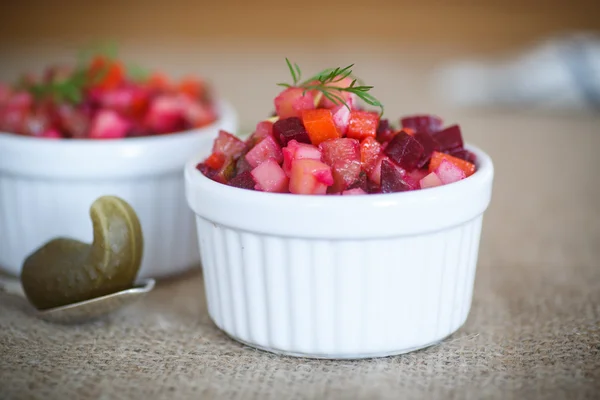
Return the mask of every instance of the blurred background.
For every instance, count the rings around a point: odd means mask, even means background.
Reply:
[[[2,2],[0,14],[0,80],[14,80],[23,70],[40,71],[47,62],[72,61],[77,50],[94,43],[112,41],[118,44],[120,57],[177,76],[193,73],[208,78],[220,92],[238,107],[243,128],[251,129],[258,116],[270,112],[273,98],[278,89],[273,83],[288,79],[284,56],[294,60],[308,73],[327,67],[356,63],[355,72],[376,89],[372,92],[386,104],[389,116],[417,112],[441,112],[450,106],[470,105],[485,106],[502,100],[507,107],[519,96],[518,90],[497,94],[483,65],[513,62],[551,39],[563,39],[575,34],[593,34],[600,31],[600,5],[594,0],[471,0],[449,1],[423,0],[318,1],[286,2],[270,0],[239,1],[147,0],[88,2],[73,0],[26,0],[17,2]],[[547,51],[529,65],[529,76],[536,76],[536,69],[547,71],[545,80],[532,96],[535,100],[525,108],[537,109],[540,102],[559,102],[566,111],[590,110],[591,103],[575,80],[566,100],[558,101],[574,69]],[[507,79],[505,68],[495,75],[496,86],[505,87],[505,80],[528,80],[515,72]],[[600,72],[600,56],[596,50],[595,75]],[[453,63],[466,60],[478,62],[457,66]],[[552,81],[560,81],[558,87],[545,88]]]

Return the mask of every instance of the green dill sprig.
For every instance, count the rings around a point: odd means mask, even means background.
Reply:
[[[344,68],[339,67],[335,68],[328,68],[309,78],[301,82],[301,71],[299,67],[296,63],[291,63],[286,57],[286,62],[293,80],[293,85],[282,83],[276,84],[285,87],[299,87],[304,89],[304,94],[308,91],[315,90],[319,92],[326,98],[335,104],[341,104],[350,109],[349,105],[340,94],[342,92],[352,93],[369,105],[381,108],[380,115],[383,115],[384,108],[381,102],[368,92],[374,87],[366,85],[353,75],[353,69],[354,63]],[[348,78],[352,78],[352,82],[347,87],[341,87],[334,85]]]
[[[292,65],[288,58],[285,58],[288,67],[293,80],[293,85],[292,85],[285,83],[277,83],[277,85],[289,88],[289,87],[296,86],[300,82],[301,76],[301,71],[298,65],[295,63]]]

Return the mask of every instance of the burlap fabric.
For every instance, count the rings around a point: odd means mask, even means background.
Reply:
[[[242,346],[228,338],[213,325],[207,314],[201,275],[199,271],[161,284],[147,299],[109,318],[91,325],[70,327],[54,325],[36,320],[21,301],[0,294],[0,398],[5,399],[326,399],[409,399],[416,398],[465,399],[569,399],[600,398],[600,178],[600,134],[598,117],[514,115],[483,114],[463,117],[463,125],[472,141],[491,152],[497,171],[492,205],[486,214],[472,309],[466,324],[454,335],[437,346],[402,356],[360,361],[319,361],[276,356]]]

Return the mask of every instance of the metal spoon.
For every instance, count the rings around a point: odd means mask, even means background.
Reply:
[[[145,279],[138,283],[132,288],[88,300],[67,305],[43,310],[36,310],[34,314],[45,320],[52,322],[68,324],[86,322],[97,319],[133,303],[143,297],[155,287],[155,279]],[[3,292],[26,299],[20,282],[16,280],[12,280],[0,279],[0,292]]]

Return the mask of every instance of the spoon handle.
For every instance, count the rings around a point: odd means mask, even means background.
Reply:
[[[21,297],[22,299],[25,295],[21,284],[19,280],[15,279],[5,278],[7,277],[0,276],[0,292],[15,296]]]

